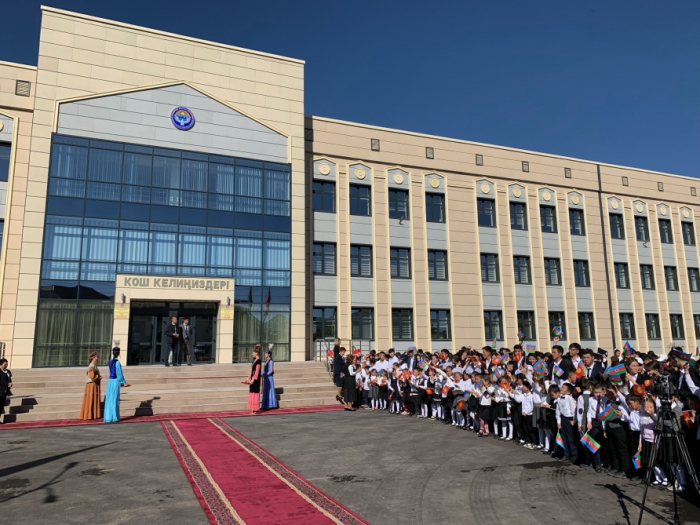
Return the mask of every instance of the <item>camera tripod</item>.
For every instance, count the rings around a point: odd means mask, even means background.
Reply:
[[[700,485],[689,454],[678,420],[669,400],[662,400],[661,407],[654,431],[654,437],[653,448],[650,456],[644,481],[645,485],[639,518],[638,525],[642,523],[648,489],[651,484],[651,478],[657,465],[660,447],[667,446],[669,439],[673,453],[672,460],[668,463],[671,468],[668,476],[673,488],[674,518],[674,525],[680,525],[680,519],[678,514],[676,485],[678,468],[685,466],[688,478],[692,480],[696,488],[700,492]]]

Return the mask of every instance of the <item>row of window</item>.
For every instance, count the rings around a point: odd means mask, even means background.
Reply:
[[[333,339],[337,334],[336,309],[331,307],[313,309],[313,339]],[[351,310],[352,339],[374,339],[374,311],[370,308],[356,308]],[[392,309],[392,340],[413,340],[413,309]],[[450,310],[430,310],[431,336],[433,340],[451,339]],[[504,340],[502,311],[484,311],[485,340]],[[517,311],[518,331],[524,333],[524,340],[536,340],[535,318],[534,311]],[[578,313],[579,341],[595,340],[595,331],[593,313]],[[621,313],[619,317],[622,340],[636,339],[634,317],[632,313]],[[646,334],[648,339],[662,339],[658,314],[645,314]],[[685,338],[682,314],[671,314],[670,319],[672,339],[681,339]],[[550,334],[556,326],[566,334],[565,312],[549,312],[549,324]],[[700,315],[694,315],[695,336],[700,340]]]
[[[314,181],[312,191],[312,206],[314,211],[318,211],[332,213],[336,213],[336,193],[335,182]],[[371,187],[366,185],[351,185],[349,189],[349,207],[350,215],[372,216],[371,195]],[[408,220],[410,207],[409,202],[409,192],[405,190],[390,189],[388,193],[389,218]],[[445,199],[443,194],[427,193],[425,198],[426,210],[426,222],[444,223],[446,218],[445,209]]]
[[[336,245],[332,243],[313,243],[312,263],[313,273],[317,275],[336,275],[337,269],[336,259],[337,255]],[[366,245],[350,245],[350,263],[351,277],[373,277],[372,246]],[[411,250],[407,248],[390,248],[390,273],[392,278],[403,279],[410,279],[412,275],[411,268]],[[438,250],[428,250],[427,254],[428,264],[428,275],[430,280],[440,280],[444,281],[448,279],[447,268],[447,252]]]
[[[609,214],[611,237],[614,239],[625,239],[624,233],[623,216],[619,214]],[[636,237],[638,241],[647,242],[650,240],[648,222],[646,217],[635,216],[635,227]],[[672,226],[670,219],[659,219],[659,223],[660,243],[673,244]],[[696,242],[693,223],[687,222],[681,222],[683,241],[685,245],[694,246]]]

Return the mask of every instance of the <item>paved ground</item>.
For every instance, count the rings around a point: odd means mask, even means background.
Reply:
[[[229,419],[228,422],[336,499],[375,525],[443,524],[516,525],[563,523],[572,524],[636,524],[643,486],[564,466],[541,454],[431,422],[365,411],[351,414],[340,412]],[[158,423],[130,424],[0,431],[0,522],[13,525],[96,524],[204,525],[208,523]],[[671,492],[650,490],[651,513],[645,515],[644,524],[670,523]],[[700,524],[700,507],[697,498],[680,500],[682,524]]]

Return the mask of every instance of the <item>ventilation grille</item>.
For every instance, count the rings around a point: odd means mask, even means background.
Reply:
[[[17,80],[16,85],[15,94],[19,96],[30,96],[31,84],[30,82],[21,80]]]

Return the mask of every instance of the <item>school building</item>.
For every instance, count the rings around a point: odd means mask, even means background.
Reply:
[[[85,365],[89,349],[98,349],[104,359],[116,339],[126,366],[164,363],[164,329],[172,316],[191,318],[197,363],[247,362],[256,343],[274,343],[277,361],[309,361],[335,334],[362,348],[440,350],[492,342],[511,347],[522,333],[525,342],[547,349],[555,327],[563,332],[562,341],[610,349],[628,342],[637,349],[663,352],[675,343],[692,350],[700,339],[700,265],[694,225],[698,179],[305,115],[303,61],[55,9],[43,7],[37,67],[0,61],[0,209],[2,241],[0,271],[0,349],[15,368]]]

